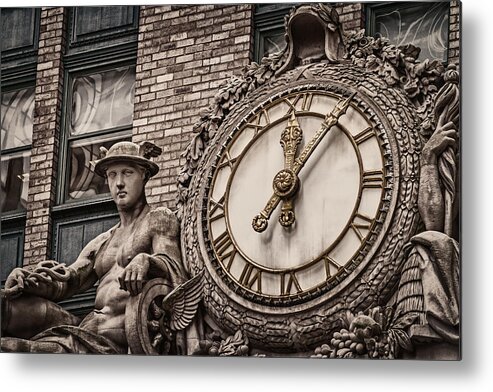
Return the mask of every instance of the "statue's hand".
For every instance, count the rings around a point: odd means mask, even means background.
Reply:
[[[139,294],[142,290],[142,288],[148,273],[150,265],[149,256],[141,253],[134,257],[132,260],[125,268],[118,279],[120,283],[120,288],[129,292],[133,296]]]
[[[24,269],[20,268],[15,268],[9,275],[6,281],[5,286],[2,297],[4,296],[7,298],[15,298],[19,296],[23,293],[25,287],[28,283],[27,279],[30,273],[30,272]]]
[[[423,148],[422,155],[423,163],[430,164],[436,164],[438,156],[444,152],[446,148],[450,146],[455,149],[457,145],[458,133],[452,121],[447,123],[438,127],[434,133]]]

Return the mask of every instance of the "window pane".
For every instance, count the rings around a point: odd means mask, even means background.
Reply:
[[[107,6],[105,7],[77,7],[76,12],[76,34],[81,35],[99,31],[128,25],[133,23],[133,6]]]
[[[30,145],[32,141],[33,123],[34,99],[35,88],[31,87],[25,89],[3,93],[1,99],[1,146],[2,150]]]
[[[34,32],[35,10],[34,8],[2,8],[1,13],[1,27],[2,51],[21,48],[34,45]]]
[[[0,258],[1,265],[0,272],[0,281],[4,282],[12,270],[18,266],[22,266],[23,238],[23,233],[21,232],[12,233],[1,235]]]
[[[118,216],[110,217],[94,219],[82,220],[75,222],[62,223],[58,225],[56,234],[57,238],[56,251],[56,255],[55,257],[57,261],[69,265],[73,263],[87,244],[98,235],[108,230],[119,222]]]
[[[99,137],[94,137],[69,143],[70,169],[70,175],[68,195],[68,200],[79,199],[87,199],[105,193],[109,193],[109,189],[105,179],[94,172],[94,161],[100,158],[100,147],[103,146],[108,149],[116,142],[125,140],[130,141],[130,137],[122,138],[120,134],[115,137],[114,135],[105,138]]]
[[[125,67],[109,71],[100,72],[95,74],[76,77],[72,83],[72,108],[70,126],[70,131],[71,135],[77,135],[122,126],[128,126],[132,124],[135,80],[135,67]]]
[[[29,180],[30,150],[1,156],[1,211],[5,212],[17,210],[22,210],[26,209]]]
[[[261,44],[261,48],[263,49],[263,53],[261,53],[261,57],[269,55],[280,51],[284,49],[286,45],[286,42],[284,36],[284,30],[280,29],[280,30],[273,31],[261,36],[261,40],[264,40]]]
[[[448,44],[448,24],[449,2],[443,2],[441,3],[417,3],[411,6],[403,7],[397,4],[392,8],[386,8],[383,10],[376,10],[375,15],[375,35],[389,38],[391,42],[397,46],[402,46],[408,44],[412,44],[421,48],[419,59],[437,59],[442,61],[446,61],[446,57]]]

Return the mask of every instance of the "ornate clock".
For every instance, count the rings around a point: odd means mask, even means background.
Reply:
[[[341,280],[357,267],[376,241],[382,226],[388,205],[384,206],[384,200],[390,200],[392,168],[388,158],[391,154],[386,136],[378,129],[379,125],[358,105],[356,95],[348,96],[328,85],[309,85],[305,83],[283,88],[275,94],[269,93],[268,98],[241,117],[211,158],[210,181],[205,186],[202,222],[206,223],[208,258],[214,261],[214,268],[228,288],[255,302],[269,306],[286,306],[302,303],[336,287]]]
[[[323,343],[341,326],[341,319],[347,311],[355,313],[387,302],[396,290],[404,257],[404,246],[416,232],[419,220],[417,206],[421,141],[418,134],[419,106],[402,86],[408,82],[401,75],[393,86],[385,70],[358,66],[359,56],[366,62],[368,53],[359,53],[370,44],[365,36],[345,44],[331,13],[321,6],[306,6],[293,12],[287,22],[287,49],[257,65],[252,65],[243,77],[234,79],[218,93],[217,102],[195,128],[196,135],[186,152],[187,162],[180,177],[183,255],[193,274],[205,269],[204,305],[210,321],[226,332],[243,331],[253,346],[266,351],[305,351]],[[311,40],[303,38],[303,27],[320,22],[325,28],[310,30]]]

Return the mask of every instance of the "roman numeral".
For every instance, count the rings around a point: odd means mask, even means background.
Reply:
[[[264,109],[255,117],[254,122],[246,123],[245,127],[251,127],[255,129],[254,135],[255,137],[258,133],[260,129],[261,130],[266,126],[270,124],[270,119],[267,110]],[[262,115],[265,119],[265,124],[261,125]]]
[[[368,231],[369,232],[371,228],[372,223],[372,219],[362,214],[358,213],[356,213],[350,226],[354,231],[356,235],[357,235],[361,242],[363,242],[365,235],[363,235],[362,230]],[[357,219],[361,222],[355,222],[356,220]]]
[[[303,292],[302,291],[302,289],[298,281],[294,272],[291,272],[287,274],[285,273],[281,275],[281,288],[280,286],[281,295],[287,295],[291,294],[293,287],[295,288],[297,293]],[[288,275],[288,280],[286,284],[286,281],[286,275]]]
[[[262,271],[258,269],[249,263],[247,262],[239,278],[239,282],[245,287],[251,289],[256,283],[256,291],[261,294],[262,290],[261,283],[262,281]]]
[[[354,136],[354,140],[358,145],[361,144],[374,136],[375,136],[374,132],[372,127],[369,127],[367,128],[358,134]]]
[[[231,158],[229,151],[226,151],[225,155],[222,161],[219,165],[218,168],[219,170],[224,168],[224,167],[228,166],[232,169],[238,158],[238,157]]]
[[[313,98],[313,94],[311,93],[306,93],[304,94],[303,95],[303,99],[301,107],[302,112],[303,111],[309,111],[312,103]]]
[[[323,257],[325,265],[326,276],[328,280],[330,278],[334,275],[331,274],[330,268],[331,266],[335,267],[336,271],[336,274],[340,269],[344,268],[341,265],[332,258],[329,256],[327,255]]]
[[[213,241],[214,247],[216,251],[216,254],[218,258],[226,268],[229,272],[234,258],[237,252],[236,248],[233,245],[232,239],[226,229],[224,232]],[[232,247],[232,249],[229,248]]]
[[[209,204],[210,208],[209,213],[209,221],[212,222],[216,221],[216,220],[224,218],[224,204],[225,196],[223,195],[219,201],[215,201],[212,197],[209,200]],[[218,214],[214,216],[214,214],[219,211],[219,214]]]
[[[313,98],[313,94],[311,93],[304,93],[296,95],[293,99],[285,98],[284,97],[284,101],[290,108],[287,113],[287,115],[291,115],[292,111],[297,112],[296,106],[301,99],[301,107],[299,111],[309,111],[310,109]]]
[[[380,170],[377,170],[373,171],[365,171],[363,174],[362,183],[362,187],[365,188],[383,188],[384,179],[383,172]]]
[[[290,108],[287,113],[289,116],[293,111],[295,112],[297,111],[295,106],[301,98],[302,96],[300,95],[298,95],[293,98],[294,99],[284,98],[284,101]]]

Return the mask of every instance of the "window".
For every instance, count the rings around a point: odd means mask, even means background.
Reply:
[[[2,62],[15,60],[24,57],[35,56],[38,44],[39,32],[39,25],[40,9],[32,8],[2,8],[0,22],[2,45]]]
[[[71,8],[69,23],[69,27],[70,35],[68,41],[68,47],[71,52],[89,51],[93,51],[99,48],[105,48],[137,40],[139,6],[104,6],[102,7],[77,7]]]
[[[112,69],[74,76],[70,79],[69,94],[70,102],[67,106],[67,119],[65,131],[68,137],[67,174],[63,197],[64,201],[79,200],[100,196],[108,193],[109,189],[104,179],[95,174],[93,162],[100,157],[100,147],[108,148],[117,141],[130,140],[133,115],[133,106],[135,78],[135,66],[126,66]]]
[[[422,49],[419,57],[420,61],[427,58],[440,60],[446,63],[447,59],[448,39],[449,2],[417,2],[415,3],[395,3],[379,5],[367,5],[367,31],[369,35],[388,38],[391,42],[397,46],[403,46],[407,44],[412,44]]]
[[[254,50],[255,61],[259,62],[263,57],[282,50],[285,48],[286,44],[284,36],[284,18],[296,4],[280,4],[257,4],[255,7],[254,22],[255,20],[255,52]]]

